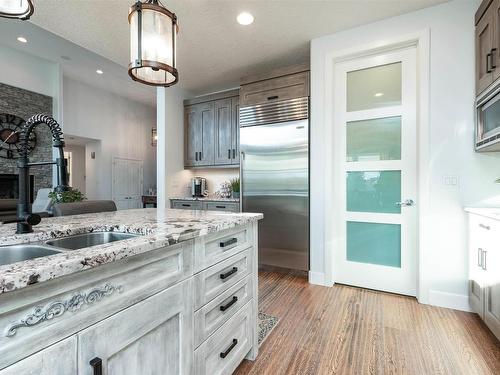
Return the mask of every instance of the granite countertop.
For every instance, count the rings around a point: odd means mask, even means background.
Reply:
[[[206,211],[163,209],[148,208],[127,210],[112,212],[48,218],[44,218],[40,224],[34,227],[34,233],[15,235],[16,224],[0,224],[0,246],[25,243],[39,243],[52,239],[90,232],[111,231],[140,234],[142,235],[126,240],[75,250],[66,251],[53,255],[0,266],[0,294],[22,288],[30,285],[92,268],[128,257],[191,239],[252,222],[262,218],[263,214],[218,212]]]
[[[500,220],[500,208],[492,207],[465,207],[465,211],[471,213],[472,213],[486,217],[496,220]]]
[[[180,197],[170,198],[170,200],[194,201],[200,201],[219,202],[238,202],[241,200],[238,198],[225,198],[213,196],[208,196],[210,197]]]

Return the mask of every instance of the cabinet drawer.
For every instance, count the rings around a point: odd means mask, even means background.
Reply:
[[[193,210],[194,209],[199,210],[203,209],[203,207],[202,202],[198,201],[171,201],[171,208],[178,209],[189,209]]]
[[[204,306],[195,313],[195,347],[197,347],[213,333],[237,311],[251,299],[253,298],[253,276],[251,274]]]
[[[253,233],[250,226],[242,228],[232,229],[198,238],[195,241],[195,255],[194,265],[195,273],[207,268],[218,262],[228,258],[237,253],[249,247],[253,246]]]
[[[265,103],[309,96],[309,72],[303,72],[248,84],[241,86],[240,91],[240,106],[243,107]]]
[[[195,375],[228,375],[233,373],[233,372],[251,349],[254,334],[252,327],[255,321],[253,310],[253,304],[251,300],[195,351]]]
[[[138,255],[85,271],[87,277],[83,278],[80,272],[63,278],[54,280],[0,296],[0,351],[0,368],[11,364],[105,318],[193,275],[192,262],[193,241],[187,241],[180,244]],[[5,311],[5,305],[10,309]]]
[[[198,309],[237,283],[248,275],[251,271],[252,265],[250,248],[195,275],[195,309]]]
[[[224,211],[235,212],[239,212],[239,203],[233,202],[229,203],[223,202],[205,202],[204,204],[204,208],[205,210],[214,211]]]

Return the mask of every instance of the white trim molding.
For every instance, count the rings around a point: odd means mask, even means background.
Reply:
[[[430,290],[427,304],[435,306],[443,307],[458,310],[472,312],[472,310],[469,303],[469,299],[468,295],[465,295],[443,292],[435,290]]]

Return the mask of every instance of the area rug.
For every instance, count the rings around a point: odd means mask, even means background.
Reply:
[[[263,312],[259,311],[258,316],[259,331],[258,342],[259,346],[262,344],[279,322],[279,318],[270,315]]]

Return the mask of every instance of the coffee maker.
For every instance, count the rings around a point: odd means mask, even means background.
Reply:
[[[191,191],[192,197],[204,197],[207,189],[207,183],[205,178],[199,177],[195,177],[192,179],[191,186]]]

